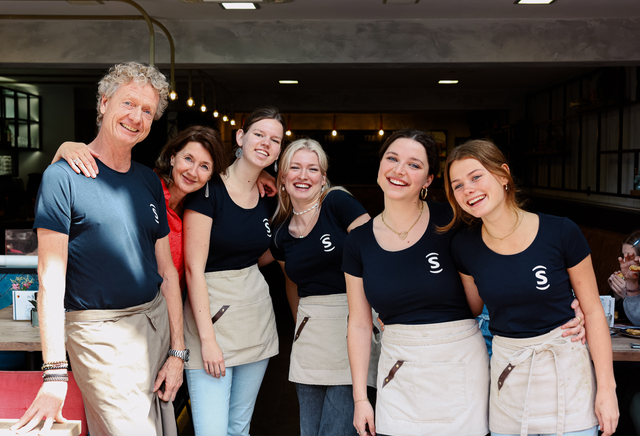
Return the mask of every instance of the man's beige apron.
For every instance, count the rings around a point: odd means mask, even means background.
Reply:
[[[489,363],[487,349],[476,320],[464,320],[444,323],[421,325],[386,325],[382,340],[382,347],[378,372],[378,394],[376,406],[376,431],[383,434],[399,436],[446,435],[473,435],[484,436],[488,433]]]
[[[157,375],[167,358],[170,345],[170,333],[166,301],[160,292],[155,299],[148,303],[124,309],[110,310],[87,310],[68,312],[66,318],[67,348],[76,381],[81,391],[87,416],[89,432],[92,436],[135,435],[153,436],[157,435],[174,436],[177,432],[172,402],[164,402],[152,391]]]
[[[210,309],[216,335],[216,342],[223,352],[226,368],[263,360],[278,354],[278,339],[272,302],[267,284],[257,266],[257,264],[244,269],[205,273],[208,288]],[[186,365],[186,369],[203,369],[200,340],[197,327],[189,299],[186,300],[184,311],[184,329],[186,346],[191,350],[191,358]]]
[[[490,426],[492,431],[497,433],[526,435],[530,433],[562,434],[591,428],[598,424],[594,409],[596,389],[595,377],[589,353],[586,346],[562,337],[563,330],[559,327],[546,334],[531,338],[518,339],[494,336],[491,366],[491,385]]]
[[[346,293],[320,296],[309,296],[300,299],[298,309],[294,340],[291,354],[289,376],[290,381],[303,384],[328,386],[345,385],[352,385],[347,346],[348,305]],[[373,314],[374,330],[372,335],[371,354],[368,379],[368,385],[374,387],[376,382],[377,363],[380,350],[380,336],[381,330],[377,320],[377,314]]]

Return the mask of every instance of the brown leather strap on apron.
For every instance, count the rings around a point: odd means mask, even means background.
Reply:
[[[498,380],[498,390],[499,390],[503,387],[504,383],[505,380],[515,367],[517,365],[508,364],[501,374]]]
[[[298,339],[303,329],[308,321],[310,317],[308,316],[306,316],[301,323],[296,333],[294,340],[294,342]]]
[[[226,306],[222,306],[220,310],[212,317],[212,324],[215,324],[216,321],[220,319],[230,306],[228,305],[224,305]]]
[[[389,372],[382,385],[383,389],[394,377],[396,373],[403,364],[405,362],[402,360],[398,360],[393,366]]]

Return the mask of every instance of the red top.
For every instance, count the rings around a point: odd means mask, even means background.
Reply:
[[[166,205],[168,222],[170,229],[169,237],[170,247],[173,262],[178,272],[181,281],[184,275],[184,261],[183,238],[183,228],[182,219],[169,206],[171,195],[163,179],[161,179]]]

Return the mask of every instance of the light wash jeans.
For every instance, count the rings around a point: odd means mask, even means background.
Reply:
[[[489,315],[487,307],[485,305],[481,314],[477,318],[481,332],[484,338],[486,343],[489,356],[491,359],[492,351],[492,340],[493,336],[491,334],[489,330]]]
[[[206,373],[204,369],[196,370],[186,370],[194,427],[196,436],[248,436],[250,424],[257,396],[270,359],[265,359],[260,361],[233,367],[227,367],[225,376],[218,379]]]
[[[597,436],[599,427],[597,424],[596,426],[586,430],[574,432],[564,433],[565,436]],[[518,435],[509,435],[491,432],[491,436],[520,436]],[[527,436],[557,436],[554,434],[530,434]]]

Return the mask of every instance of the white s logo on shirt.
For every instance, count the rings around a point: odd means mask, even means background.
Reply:
[[[441,265],[438,258],[438,253],[429,253],[426,257],[427,260],[430,265],[430,271],[432,274],[436,274],[442,272],[444,268],[441,268]]]
[[[548,282],[548,278],[546,276],[546,267],[539,265],[532,269],[536,278],[538,279],[536,283],[536,289],[541,290],[546,290],[551,286]]]

